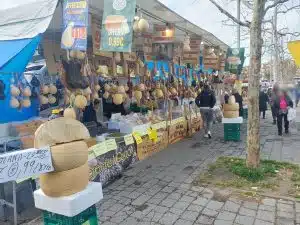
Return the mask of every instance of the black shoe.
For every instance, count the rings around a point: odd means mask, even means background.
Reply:
[[[211,139],[212,138],[211,133],[212,132],[208,132],[208,138]]]
[[[285,130],[285,134],[288,134],[290,132],[287,130]]]
[[[273,125],[276,125],[276,120],[273,120]]]
[[[279,136],[282,136],[282,133],[278,133]]]

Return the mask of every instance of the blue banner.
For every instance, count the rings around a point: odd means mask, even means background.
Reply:
[[[64,0],[63,5],[63,26],[64,28],[62,36],[61,47],[64,49],[72,49],[77,50],[86,51],[87,47],[88,21],[89,21],[88,14],[88,0]]]

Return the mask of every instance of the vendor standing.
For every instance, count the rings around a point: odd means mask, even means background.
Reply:
[[[94,122],[98,124],[99,124],[97,118],[97,112],[99,108],[100,104],[100,101],[97,99],[96,99],[92,102],[84,109],[82,121],[83,123]]]

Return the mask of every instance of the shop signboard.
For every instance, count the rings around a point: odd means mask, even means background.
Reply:
[[[154,30],[153,43],[173,43],[175,40],[175,26],[170,24],[171,25],[161,25],[155,24],[154,26]]]
[[[101,182],[103,186],[104,186],[116,179],[122,174],[122,172],[132,164],[137,161],[136,149],[132,137],[126,135],[123,140],[116,143],[115,139],[110,139],[106,141],[97,144],[89,148],[89,166],[90,170],[89,177],[90,181]]]
[[[117,52],[131,52],[132,47],[133,29],[132,30],[135,13],[136,4],[136,0],[104,0],[104,10],[102,22],[100,51]]]
[[[87,30],[89,18],[88,17],[88,0],[63,0],[63,31],[61,43],[61,47],[64,49],[73,49],[77,50],[86,51],[87,47]]]
[[[245,58],[244,53],[245,55],[245,48],[239,48],[241,49],[235,48],[228,48],[226,60],[225,67],[225,71],[235,74],[241,74]]]
[[[288,43],[288,49],[292,56],[295,61],[296,65],[299,66],[300,66],[300,40],[296,41],[293,41]]]

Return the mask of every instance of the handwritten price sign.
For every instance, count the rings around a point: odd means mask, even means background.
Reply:
[[[41,174],[53,171],[54,169],[52,164],[50,148],[46,146],[46,148],[37,149],[31,148],[33,149],[22,150],[5,154],[0,155],[0,183],[4,183],[4,182],[16,180],[24,178],[31,177],[35,175]]]

